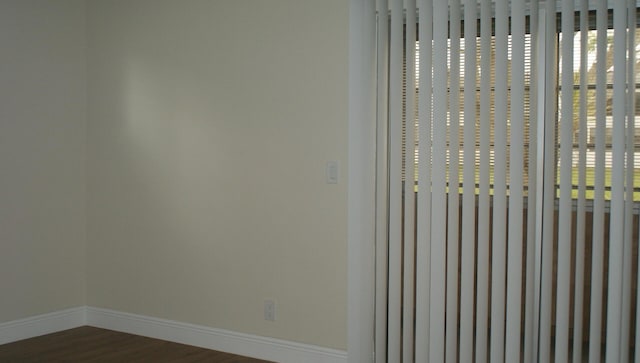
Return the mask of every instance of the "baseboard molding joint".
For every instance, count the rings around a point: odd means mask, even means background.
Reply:
[[[86,306],[81,306],[39,315],[3,323],[0,323],[0,344],[10,343],[16,341],[78,327],[86,325]]]

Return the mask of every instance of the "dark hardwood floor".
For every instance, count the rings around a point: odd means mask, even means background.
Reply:
[[[11,343],[0,345],[0,362],[14,362],[18,363],[29,362],[208,362],[231,363],[265,363],[266,361],[170,342],[97,328],[85,326],[77,328]]]

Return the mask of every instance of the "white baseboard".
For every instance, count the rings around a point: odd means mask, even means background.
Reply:
[[[271,338],[196,325],[106,309],[82,306],[3,323],[0,323],[0,344],[4,344],[86,325],[160,339],[256,358],[283,363],[347,363],[347,355],[345,351]]]
[[[191,324],[99,308],[87,307],[87,325],[186,344],[256,358],[283,363],[347,363],[347,353],[343,351],[271,338],[241,333]]]
[[[82,326],[86,324],[86,307],[82,306],[26,318],[2,323],[0,323],[0,344],[4,344],[51,333],[78,327]]]

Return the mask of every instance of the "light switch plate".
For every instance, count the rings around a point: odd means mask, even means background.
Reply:
[[[338,184],[339,180],[340,169],[340,165],[339,161],[328,161],[326,165],[326,183],[329,184]]]

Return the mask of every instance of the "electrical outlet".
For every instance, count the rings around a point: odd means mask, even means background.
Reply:
[[[274,300],[268,299],[264,301],[264,319],[268,321],[275,321],[276,319],[276,305]]]

